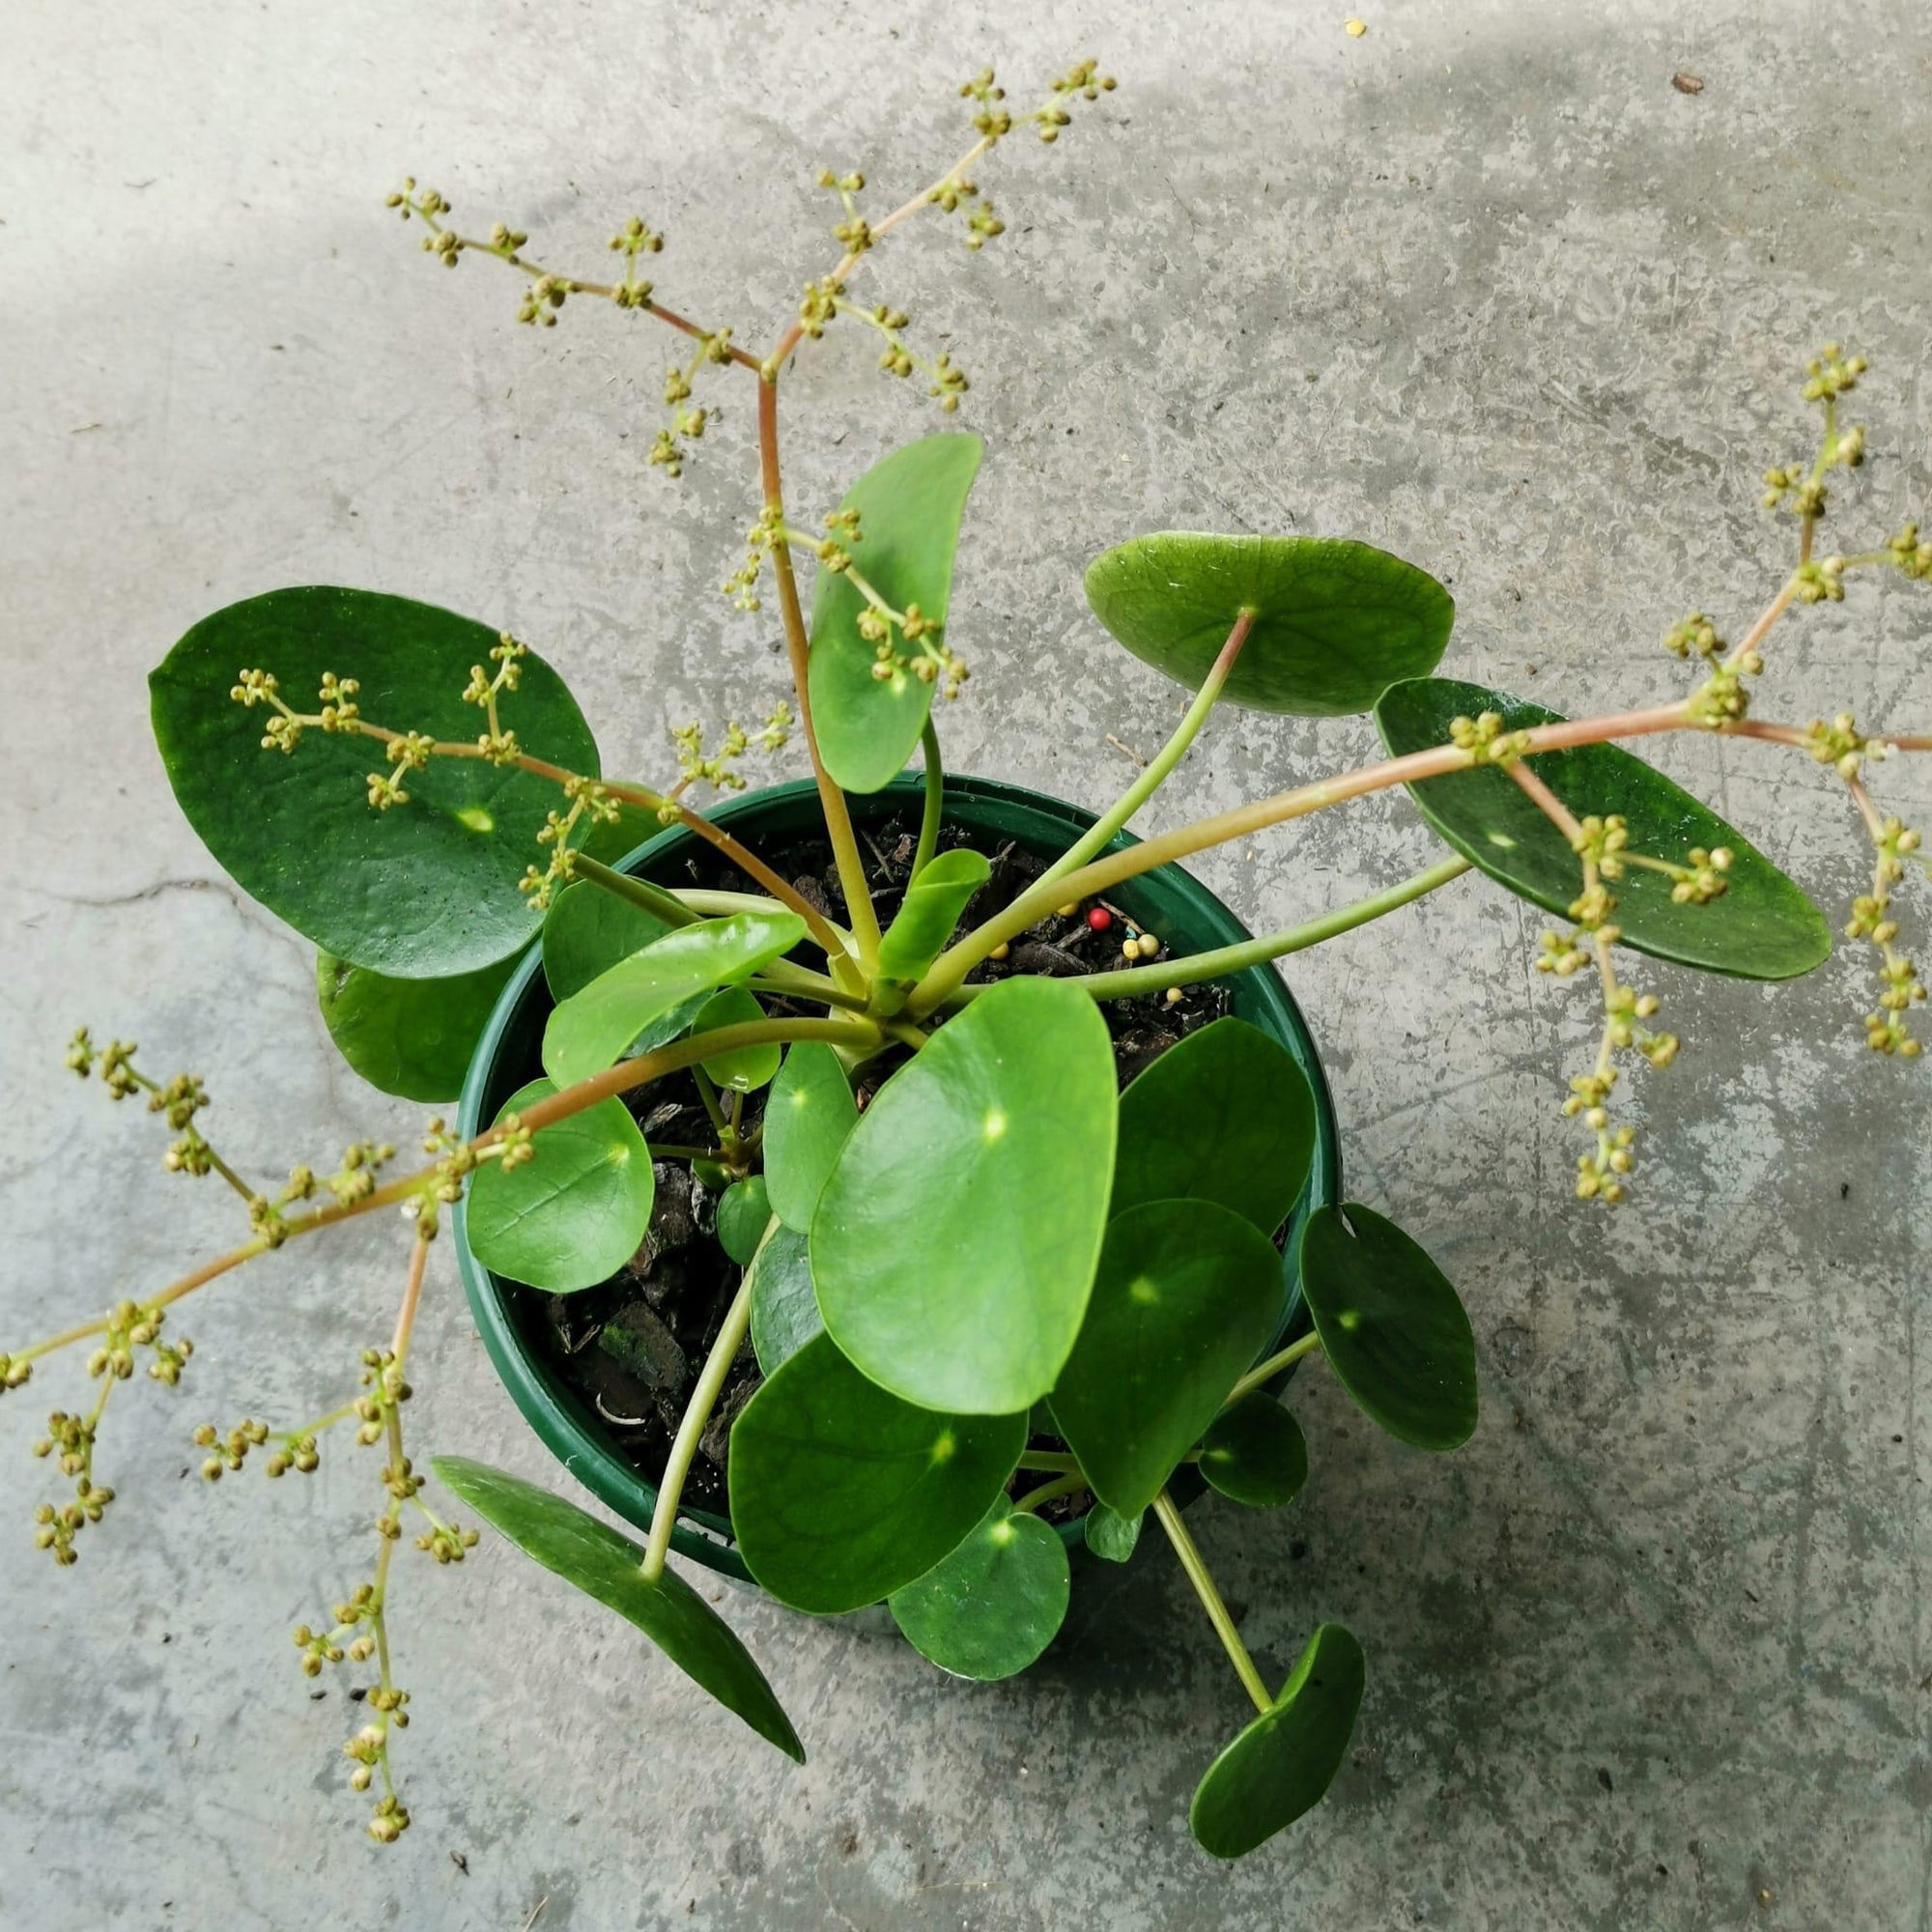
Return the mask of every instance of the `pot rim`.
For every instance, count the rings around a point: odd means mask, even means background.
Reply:
[[[467,1238],[466,1198],[450,1211],[451,1234],[465,1293],[489,1357],[522,1415],[569,1474],[636,1528],[648,1528],[657,1488],[627,1460],[582,1403],[523,1339],[511,1297],[533,1293],[499,1277],[477,1261]],[[1282,1317],[1263,1357],[1310,1326],[1294,1264],[1293,1228],[1311,1208],[1338,1204],[1342,1192],[1339,1128],[1316,1044],[1291,993],[1273,966],[1257,966],[1227,977],[1246,1016],[1288,1049],[1310,1081],[1316,1108],[1316,1150],[1308,1181],[1290,1220]],[[458,1132],[467,1139],[483,1130],[502,1095],[514,1091],[529,1070],[502,1086],[496,1077],[506,1040],[531,998],[547,1001],[539,944],[533,942],[504,986],[472,1056],[459,1102]],[[1179,902],[1149,926],[1186,924],[1190,952],[1238,942],[1252,936],[1222,900],[1183,867],[1170,864],[1116,889],[1117,899],[1149,895]],[[948,773],[945,780],[947,817],[963,805],[965,821],[999,819],[1002,808],[1058,821],[1070,844],[1097,816],[1069,802],[1007,781]],[[728,1520],[709,1511],[682,1508],[671,1538],[674,1550],[725,1576],[755,1584],[732,1540]],[[733,832],[817,796],[814,781],[806,779],[748,792],[706,812],[711,821]],[[673,826],[626,855],[617,869],[651,877],[701,845],[696,834]],[[896,810],[923,799],[923,778],[904,773],[877,793],[849,796],[854,811]],[[1199,1473],[1187,1468],[1178,1474],[1173,1488],[1183,1506],[1203,1490]],[[1056,1526],[1076,1560],[1087,1553],[1078,1519]],[[1105,849],[1113,853],[1140,842],[1123,831]]]

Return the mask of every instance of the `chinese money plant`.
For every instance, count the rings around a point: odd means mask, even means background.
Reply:
[[[867,213],[861,178],[827,174],[842,253],[763,351],[665,306],[648,277],[663,242],[639,218],[617,231],[603,282],[538,266],[516,229],[466,234],[442,195],[411,182],[389,201],[445,267],[488,256],[522,279],[521,321],[545,328],[600,302],[676,346],[651,461],[675,477],[707,431],[706,390],[736,383],[755,398],[757,476],[743,559],[723,587],[742,611],[775,595],[791,680],[757,730],[673,731],[676,776],[647,783],[606,776],[591,730],[556,669],[496,626],[369,590],[285,588],[217,611],[180,639],[152,676],[154,729],[180,807],[234,882],[315,944],[327,1024],[353,1066],[392,1094],[449,1100],[516,960],[537,945],[554,998],[538,1066],[497,1121],[469,1138],[432,1120],[417,1161],[373,1141],[271,1185],[215,1151],[198,1077],[151,1078],[128,1044],[75,1036],[67,1064],[167,1119],[167,1165],[239,1196],[236,1246],[0,1361],[0,1388],[18,1391],[56,1351],[77,1350],[93,1392],[35,1444],[71,1486],[37,1511],[37,1543],[65,1566],[116,1499],[96,1460],[108,1399],[137,1369],[173,1387],[190,1363],[178,1306],[223,1277],[352,1218],[401,1208],[408,1224],[394,1333],[360,1353],[359,1382],[314,1420],[200,1428],[205,1471],[309,1472],[345,1438],[372,1447],[381,1495],[372,1574],[295,1637],[305,1672],[367,1661],[377,1680],[345,1754],[383,1842],[408,1826],[391,1761],[409,1709],[392,1668],[391,1600],[403,1539],[442,1564],[473,1548],[405,1442],[411,1344],[434,1239],[453,1214],[482,1264],[555,1298],[603,1285],[639,1254],[670,1176],[733,1264],[639,1546],[563,1498],[452,1453],[429,1465],[462,1509],[627,1620],[774,1747],[802,1759],[800,1737],[743,1643],[666,1560],[687,1478],[730,1372],[752,1347],[763,1378],[728,1427],[728,1508],[742,1560],[773,1598],[821,1615],[885,1602],[908,1638],[942,1669],[995,1680],[1033,1663],[1059,1630],[1070,1590],[1064,1520],[1100,1558],[1125,1561],[1152,1516],[1256,1710],[1200,1779],[1191,1825],[1208,1853],[1243,1855],[1315,1804],[1344,1760],[1366,1679],[1356,1637],[1322,1623],[1283,1682],[1251,1658],[1172,1495],[1183,1471],[1245,1508],[1290,1504],[1309,1468],[1284,1376],[1306,1358],[1403,1443],[1453,1450],[1478,1419],[1472,1330],[1453,1288],[1415,1241],[1365,1206],[1301,1208],[1315,1143],[1315,1096],[1289,1052],[1239,1018],[1196,1026],[1121,1091],[1103,1003],[1194,988],[1353,930],[1474,869],[1550,914],[1536,967],[1599,989],[1602,1044],[1562,1103],[1581,1131],[1576,1195],[1609,1208],[1633,1185],[1634,1135],[1614,1107],[1629,1064],[1667,1066],[1680,1045],[1625,964],[1633,953],[1760,980],[1810,972],[1833,944],[1824,914],[1744,837],[1622,745],[1671,731],[1750,741],[1818,761],[1869,835],[1873,871],[1845,926],[1878,969],[1869,1044],[1910,1058],[1919,984],[1891,902],[1918,841],[1866,788],[1882,758],[1932,749],[1932,733],[1762,719],[1753,700],[1781,622],[1876,574],[1932,575],[1932,548],[1913,526],[1862,546],[1820,541],[1865,438],[1843,414],[1865,364],[1833,345],[1807,365],[1815,451],[1766,474],[1763,503],[1791,528],[1791,563],[1741,632],[1698,612],[1667,631],[1690,688],[1577,720],[1435,672],[1451,637],[1452,598],[1424,569],[1352,540],[1148,534],[1104,551],[1085,576],[1094,615],[1131,654],[1194,696],[1175,734],[1085,835],[996,904],[986,893],[994,856],[951,838],[935,711],[969,676],[949,614],[954,547],[981,444],[960,432],[915,440],[810,513],[784,495],[779,412],[799,354],[831,327],[874,330],[883,366],[956,413],[968,378],[947,355],[923,355],[905,313],[856,294],[888,234],[924,210],[958,219],[973,250],[1002,232],[973,171],[1011,132],[1049,141],[1114,84],[1083,63],[1023,115],[985,73],[964,88],[979,138],[957,163],[891,213]],[[1136,875],[1400,787],[1450,849],[1443,861],[1357,903],[1247,943],[1179,957],[1106,903]],[[1360,764],[1137,843],[1118,839],[1220,707],[1371,718],[1382,744]],[[815,780],[837,895],[810,891],[705,816],[695,802],[796,736]],[[925,799],[903,890],[882,917],[847,805],[920,762]],[[730,891],[646,885],[617,862],[664,826],[685,827],[740,875]],[[1066,976],[1022,969],[1029,936],[1086,923],[1120,963]],[[702,1110],[701,1145],[652,1139],[666,1095]],[[1306,1319],[1285,1331],[1283,1280],[1298,1281]]]

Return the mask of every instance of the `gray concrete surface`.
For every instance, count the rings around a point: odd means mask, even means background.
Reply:
[[[980,259],[915,229],[865,271],[968,367],[989,455],[961,560],[954,633],[979,673],[948,720],[954,762],[1099,803],[1177,713],[1176,695],[1106,645],[1083,611],[1078,572],[1103,544],[1163,525],[1362,534],[1452,580],[1462,615],[1451,665],[1575,709],[1677,689],[1657,637],[1691,606],[1743,620],[1781,567],[1754,477],[1804,446],[1790,379],[1808,345],[1836,333],[1875,356],[1861,529],[1932,508],[1931,29],[1918,8],[1364,0],[1359,41],[1334,5],[521,4],[12,4],[0,71],[0,617],[7,707],[2,1347],[166,1279],[234,1225],[222,1197],[162,1176],[150,1124],[62,1074],[61,1042],[82,1019],[210,1078],[217,1137],[264,1173],[415,1122],[330,1062],[303,944],[224,885],[173,807],[148,736],[143,675],[196,615],[271,584],[333,580],[416,594],[510,625],[554,658],[597,715],[611,769],[662,772],[666,725],[780,693],[772,622],[735,619],[715,590],[753,508],[743,387],[678,487],[645,468],[666,343],[601,308],[532,336],[500,270],[436,273],[379,204],[406,170],[581,265],[634,207],[667,229],[666,298],[761,339],[828,257],[821,164],[912,185],[956,151],[956,79],[990,59],[1021,88],[1092,47],[1123,82],[1053,154],[1016,144],[982,173],[1011,231]],[[386,1227],[292,1253],[195,1304],[189,1384],[116,1401],[102,1461],[124,1500],[69,1575],[30,1552],[27,1512],[48,1485],[25,1448],[75,1368],[0,1406],[10,1522],[0,1562],[0,1920],[10,1927],[991,1927],[1895,1928],[1927,1924],[1930,1676],[1923,1565],[1928,1076],[1863,1051],[1861,960],[1771,990],[1645,969],[1688,1043],[1676,1069],[1633,1085],[1648,1154],[1635,1206],[1610,1219],[1569,1201],[1561,1081],[1590,1051],[1590,997],[1528,972],[1539,919],[1467,881],[1399,922],[1295,963],[1292,981],[1329,1055],[1354,1190],[1425,1236],[1464,1291],[1482,1346],[1485,1422],[1465,1452],[1438,1463],[1378,1440],[1318,1375],[1299,1397],[1318,1473],[1296,1509],[1264,1520],[1205,1507],[1199,1531],[1273,1673],[1321,1616],[1358,1631],[1375,1673],[1355,1748],[1329,1805],[1271,1851],[1226,1870],[1191,1849],[1185,1796],[1243,1706],[1176,1574],[1150,1566],[1018,1685],[962,1687],[880,1634],[729,1605],[812,1746],[802,1773],[756,1745],[605,1614],[503,1553],[400,1570],[399,1654],[416,1719],[399,1753],[417,1825],[398,1850],[371,1848],[334,1755],[355,1709],[298,1677],[287,1632],[364,1574],[372,1470],[345,1456],[305,1489],[187,1478],[194,1422],[318,1410],[386,1324],[400,1262]],[[1927,599],[1888,585],[1781,636],[1763,709],[1932,720]],[[1253,923],[1281,923],[1395,875],[1430,849],[1409,809],[1386,799],[1201,867]],[[1747,746],[1662,749],[1841,915],[1866,863],[1850,811],[1808,768]],[[843,330],[808,356],[790,389],[790,489],[812,515],[871,457],[936,422]],[[494,1380],[440,1256],[421,1346],[415,1440],[558,1477]],[[1228,719],[1154,819],[1217,808],[1359,755],[1364,726]],[[1932,777],[1892,770],[1887,797],[1932,816]]]

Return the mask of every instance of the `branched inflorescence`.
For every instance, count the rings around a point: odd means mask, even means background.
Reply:
[[[1671,898],[1680,903],[1705,903],[1722,894],[1732,855],[1725,849],[1691,851],[1686,866],[1633,852],[1621,815],[1589,816],[1565,826],[1581,868],[1581,892],[1567,909],[1576,927],[1567,937],[1553,929],[1544,931],[1536,969],[1565,979],[1594,963],[1602,986],[1604,1021],[1596,1059],[1590,1072],[1573,1077],[1563,1110],[1567,1118],[1579,1118],[1595,1136],[1595,1146],[1578,1157],[1577,1196],[1614,1206],[1625,1197],[1624,1180],[1634,1165],[1634,1128],[1611,1122],[1610,1101],[1619,1077],[1615,1054],[1634,1049],[1658,1069],[1671,1065],[1681,1046],[1677,1036],[1649,1027],[1662,1006],[1658,997],[1619,980],[1611,952],[1622,931],[1612,922],[1618,900],[1607,888],[1635,865],[1672,877]]]
[[[651,314],[691,335],[698,345],[687,363],[668,371],[664,403],[673,413],[650,445],[649,462],[672,477],[681,476],[689,443],[702,437],[709,417],[705,409],[690,406],[694,382],[702,366],[751,360],[733,346],[731,328],[702,329],[656,302],[653,283],[639,272],[641,259],[661,253],[665,239],[639,216],[631,216],[607,246],[621,258],[624,271],[614,283],[602,283],[553,272],[524,256],[528,235],[497,222],[487,240],[465,237],[446,223],[453,205],[437,189],[419,187],[412,177],[385,201],[406,221],[416,218],[428,231],[421,246],[450,269],[467,253],[489,254],[529,278],[516,316],[521,325],[553,327],[571,295],[606,299],[619,309]]]

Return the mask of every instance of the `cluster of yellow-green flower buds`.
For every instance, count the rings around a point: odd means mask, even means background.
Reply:
[[[1450,735],[1453,746],[1468,754],[1472,763],[1488,763],[1506,766],[1522,756],[1528,749],[1528,734],[1524,731],[1505,731],[1502,716],[1486,710],[1474,719],[1460,715],[1450,721]]]
[[[1704,660],[1714,660],[1724,648],[1724,641],[1710,619],[1701,611],[1694,611],[1668,632],[1663,640],[1664,648],[1680,659],[1686,659],[1693,655]]]
[[[1593,865],[1605,879],[1615,880],[1622,876],[1624,867],[1621,856],[1630,842],[1627,821],[1620,814],[1602,817],[1593,814],[1583,818],[1570,841],[1572,848],[1586,865]]]
[[[781,699],[756,733],[748,732],[736,720],[728,720],[716,752],[707,753],[703,747],[703,728],[697,721],[671,727],[670,736],[677,754],[681,778],[686,785],[708,784],[724,791],[743,791],[749,781],[736,769],[737,761],[749,752],[775,753],[787,744],[794,720],[789,704]]]
[[[320,714],[323,730],[333,733],[347,729],[359,720],[359,708],[355,700],[360,689],[359,681],[354,678],[339,678],[332,672],[324,672],[318,696],[322,706]]]
[[[612,290],[612,300],[621,309],[639,309],[649,304],[653,292],[653,284],[636,274],[636,265],[640,255],[660,253],[664,245],[664,236],[649,229],[640,216],[631,216],[619,233],[611,238],[608,245],[611,251],[623,253],[625,260],[625,278]]]
[[[475,1530],[443,1523],[440,1520],[433,1521],[432,1527],[414,1539],[416,1548],[430,1554],[439,1565],[461,1563],[469,1550],[477,1545],[479,1537]]]
[[[1844,594],[1843,579],[1846,563],[1842,555],[1833,554],[1823,558],[1801,563],[1795,574],[1796,593],[1800,602],[1810,605],[1828,601],[1834,602],[1842,601]]]
[[[316,1191],[317,1181],[312,1170],[303,1164],[292,1169],[287,1185],[273,1198],[259,1194],[250,1195],[247,1205],[251,1227],[270,1251],[279,1248],[289,1236],[284,1209],[296,1202],[311,1199]]]
[[[1726,874],[1734,861],[1734,855],[1728,847],[1710,848],[1692,847],[1690,853],[1688,868],[1673,868],[1675,875],[1670,896],[1675,903],[1707,904],[1727,891]]]
[[[378,1172],[394,1156],[396,1151],[392,1143],[355,1143],[345,1151],[341,1166],[325,1183],[340,1204],[350,1206],[367,1198],[376,1191]]]
[[[1874,1051],[1905,1058],[1918,1058],[1922,1048],[1908,1027],[1910,1009],[1928,997],[1914,961],[1895,948],[1899,927],[1890,911],[1891,889],[1904,877],[1905,861],[1915,856],[1921,845],[1920,835],[1889,814],[1874,830],[1875,860],[1872,891],[1855,899],[1846,937],[1870,941],[1879,952],[1879,1009],[1865,1016],[1866,1042]]]
[[[1859,378],[1869,370],[1868,358],[1859,355],[1846,356],[1840,344],[1830,341],[1805,364],[1806,378],[1802,393],[1806,402],[1833,401],[1856,389]]]
[[[265,1466],[267,1476],[276,1480],[292,1469],[300,1474],[313,1474],[319,1466],[320,1457],[318,1438],[314,1434],[302,1431],[281,1438],[281,1444],[269,1459]]]
[[[1932,576],[1932,539],[1921,540],[1918,524],[1909,521],[1888,543],[1887,548],[1893,564],[1907,577],[1920,581]]]
[[[1832,765],[1841,778],[1850,781],[1857,778],[1868,750],[1868,741],[1857,728],[1853,714],[1839,713],[1831,721],[1814,720],[1804,732],[1804,747],[1818,763]]]
[[[196,1445],[210,1452],[201,1466],[201,1473],[208,1482],[217,1482],[225,1471],[237,1471],[242,1466],[250,1450],[265,1443],[269,1436],[268,1425],[252,1419],[244,1419],[222,1438],[213,1424],[203,1424],[194,1431],[193,1439]]]
[[[573,285],[567,278],[546,273],[536,277],[526,291],[519,307],[517,319],[520,324],[554,327],[558,312],[564,304]]]

